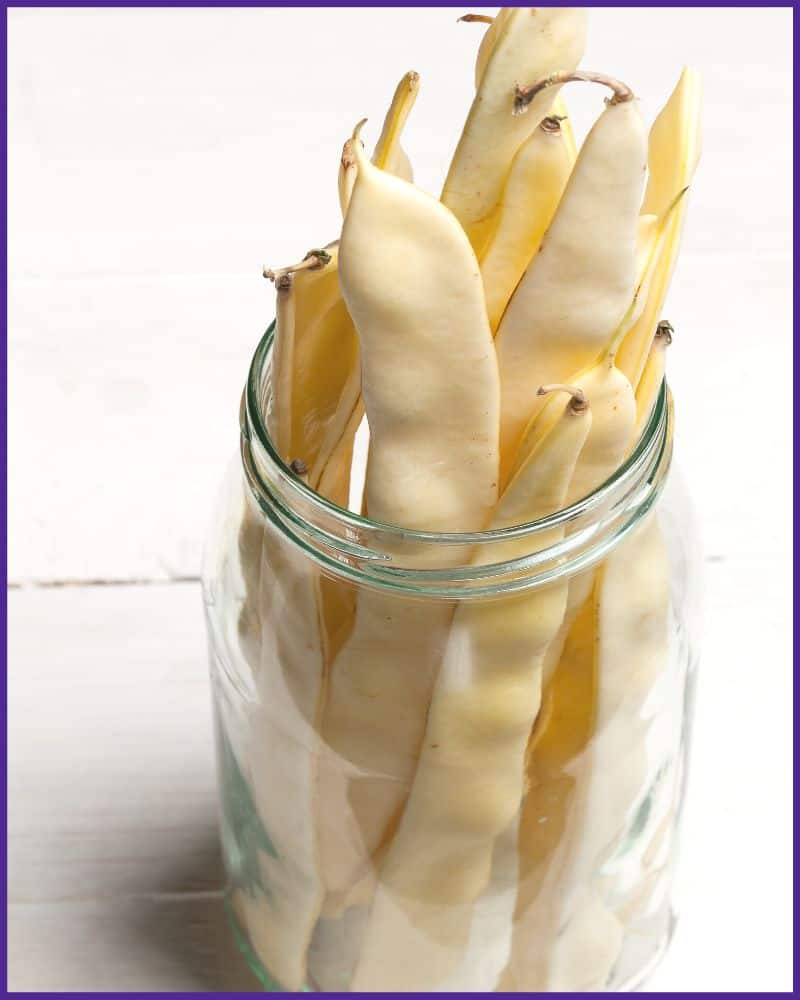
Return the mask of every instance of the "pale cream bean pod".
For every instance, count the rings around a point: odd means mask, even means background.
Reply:
[[[504,7],[500,9],[495,16],[480,14],[466,14],[457,19],[461,23],[483,23],[489,26],[483,36],[476,56],[475,69],[475,89],[479,87],[482,79],[490,56],[500,35],[501,31],[513,8]]]
[[[499,378],[477,260],[455,217],[435,199],[370,164],[357,145],[358,173],[341,239],[340,270],[343,294],[360,336],[362,364],[362,392],[372,436],[366,488],[370,517],[384,523],[433,531],[471,531],[485,527],[498,495]],[[326,773],[320,781],[320,825],[330,913],[369,893],[372,860],[402,809],[415,768],[433,685],[454,610],[444,602],[428,606],[363,589],[359,596],[353,630],[331,668],[328,700],[323,721]],[[437,558],[433,551],[418,558]]]
[[[499,383],[496,360],[477,261],[456,219],[444,206],[412,185],[374,167],[357,148],[359,172],[340,242],[340,276],[343,295],[358,332],[362,359],[362,390],[371,432],[372,456],[366,487],[371,518],[413,529],[458,531],[484,525],[497,498]]]
[[[539,250],[527,268],[506,309],[496,337],[502,389],[501,440],[501,484],[512,471],[523,431],[543,403],[534,396],[533,386],[572,379],[574,373],[591,364],[610,343],[633,298],[637,279],[637,227],[646,166],[646,134],[637,103],[625,86],[613,81],[615,97],[598,119],[583,144],[563,196]],[[520,107],[531,94],[547,93],[549,80],[517,92]],[[565,74],[563,78],[607,80],[599,74]]]
[[[250,889],[237,889],[232,901],[237,918],[262,963],[285,990],[298,991],[305,985],[307,952],[324,897],[315,827],[311,820],[315,806],[319,730],[324,690],[325,635],[319,624],[317,578],[303,556],[267,527],[259,551],[263,566],[257,593],[262,638],[257,647],[258,657],[254,667],[255,696],[242,733],[250,793],[266,840],[258,852],[259,875]]]
[[[616,365],[616,356],[626,330],[630,328],[631,317],[636,313],[669,232],[669,223],[681,200],[682,192],[653,227],[648,226],[647,252],[639,274],[636,291],[612,338],[595,363],[571,377],[571,382],[581,388],[593,401],[594,418],[591,433],[577,463],[567,497],[567,503],[572,504],[588,496],[612,475],[624,459],[634,438],[637,418],[637,402],[629,381]],[[591,593],[594,574],[589,570],[570,579],[566,612],[558,635],[548,649],[545,659],[545,677],[549,677],[559,659],[566,636],[579,610]],[[556,415],[549,402],[530,423],[523,436],[519,454],[524,456],[539,438],[547,433]]]
[[[315,791],[324,664],[338,648],[347,619],[353,616],[353,603],[345,589],[309,570],[293,553],[286,552],[263,530],[260,512],[245,508],[240,546],[247,593],[242,621],[253,665],[263,689],[260,702],[271,715],[253,728],[253,792],[277,857],[262,856],[262,892],[237,894],[234,906],[261,959],[285,989],[300,989],[305,981],[306,951],[324,896],[316,850]],[[277,301],[270,398],[267,404],[267,429],[282,459],[303,469],[303,478],[341,506],[347,503],[352,442],[361,415],[359,362],[355,331],[339,291],[336,246],[309,253],[300,265],[264,274],[276,282]],[[417,88],[416,73],[404,77],[404,97],[389,113],[393,126],[382,139],[380,158],[397,157],[398,116],[405,118]],[[339,191],[345,197],[356,176],[343,157]],[[262,649],[263,624],[268,621],[276,637],[276,648]],[[283,682],[288,676],[303,682],[287,687]]]
[[[337,420],[330,422],[311,481],[320,492],[342,506],[347,506],[350,492],[350,464],[345,474],[340,467],[343,460],[352,459],[355,436],[363,421],[364,409],[360,391],[361,385],[360,362],[352,366],[343,388]],[[420,79],[416,71],[408,71],[399,81],[384,120],[383,127],[372,157],[373,164],[410,182],[414,176],[410,161],[401,144],[402,133],[419,91]],[[353,142],[360,141],[351,137],[344,144],[338,179],[340,205],[343,218],[346,214],[357,173],[357,160],[353,147]],[[328,463],[335,454],[336,460],[328,471]],[[337,487],[335,496],[329,492],[333,485]]]
[[[542,656],[562,620],[566,596],[565,582],[500,600],[465,602],[457,610],[430,705],[419,762],[402,819],[379,870],[377,886],[352,987],[354,991],[437,990],[458,967],[468,944],[476,901],[489,883],[495,841],[513,822],[522,798],[525,748],[540,705]],[[571,394],[566,404],[560,397],[561,415],[545,439],[530,453],[499,502],[489,526],[496,529],[535,521],[562,508],[574,467],[592,425],[591,409],[582,391],[558,386]],[[475,565],[518,558],[531,552],[531,540],[523,538],[477,549],[472,561]],[[562,539],[563,526],[542,533],[535,539],[538,551]]]

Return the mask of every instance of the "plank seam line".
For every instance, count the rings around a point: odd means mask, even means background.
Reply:
[[[76,588],[78,587],[153,586],[200,582],[200,575],[176,575],[174,576],[157,578],[137,577],[65,579],[21,581],[10,581],[7,586],[9,590]]]

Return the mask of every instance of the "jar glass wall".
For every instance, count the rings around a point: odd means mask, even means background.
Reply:
[[[214,702],[228,907],[240,942],[266,989],[325,991],[585,991],[630,989],[638,984],[667,945],[675,915],[670,890],[677,849],[695,669],[699,563],[687,495],[671,471],[672,409],[666,384],[639,443],[614,477],[583,501],[538,523],[466,535],[434,535],[375,524],[319,498],[278,459],[261,419],[269,392],[269,332],[256,352],[242,406],[241,453],[227,475],[205,555],[204,588]]]

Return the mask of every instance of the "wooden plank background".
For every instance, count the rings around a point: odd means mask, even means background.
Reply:
[[[342,140],[364,114],[373,140],[397,78],[410,67],[421,71],[423,90],[408,127],[408,148],[422,186],[437,191],[467,103],[477,29],[454,23],[455,9],[286,9],[276,10],[13,10],[9,13],[10,237],[9,447],[10,697],[10,990],[253,990],[221,922],[210,721],[198,576],[202,542],[224,466],[237,447],[237,408],[249,357],[273,307],[260,265],[289,262],[337,232],[336,167]],[[705,552],[707,623],[683,866],[683,922],[651,988],[665,990],[789,990],[791,981],[791,532],[791,11],[771,9],[632,9],[593,9],[586,65],[609,70],[632,84],[651,119],[687,61],[703,70],[706,88],[704,157],[693,194],[685,250],[667,312],[677,331],[669,362],[678,415],[678,458],[696,503]],[[598,92],[575,86],[566,94],[579,132],[600,108]]]

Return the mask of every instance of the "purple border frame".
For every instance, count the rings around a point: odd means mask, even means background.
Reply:
[[[122,7],[173,8],[326,7],[330,6],[355,7],[403,6],[412,7],[446,7],[469,8],[469,0],[441,0],[437,3],[414,3],[402,4],[357,2],[348,4],[263,2],[259,0],[240,0],[236,3],[227,4],[212,0],[134,0],[127,2],[116,0],[80,0],[76,4],[60,0],[3,0],[3,14],[0,26],[0,102],[2,106],[2,134],[3,138],[2,191],[5,238],[3,242],[2,296],[3,306],[3,336],[0,342],[0,356],[2,360],[2,394],[4,425],[2,437],[3,512],[2,551],[3,568],[7,579],[7,487],[8,479],[7,446],[8,413],[7,400],[8,373],[7,364],[7,319],[8,239],[7,218],[8,198],[7,175],[8,152],[7,131],[7,13],[9,8],[103,8]],[[0,599],[0,611],[3,633],[2,654],[3,682],[0,686],[0,716],[2,720],[4,746],[2,776],[3,790],[0,814],[4,852],[3,862],[2,967],[3,995],[31,997],[59,997],[61,993],[7,993],[7,941],[6,926],[8,873],[7,866],[7,634],[7,591],[4,587]],[[593,4],[580,1],[574,5],[589,7],[614,6],[669,7],[754,7],[760,4],[736,2],[725,4],[680,2],[669,4],[639,3]],[[157,995],[176,997],[203,997],[204,993],[163,992]],[[793,3],[772,3],[764,6],[795,8],[797,4]],[[795,169],[793,194],[795,206],[798,187],[798,175]],[[646,993],[642,995],[661,996],[684,996],[679,993]],[[794,359],[795,384],[799,381],[798,364]],[[793,541],[794,567],[797,563],[797,542]],[[798,476],[795,462],[793,480],[796,494]],[[795,20],[793,27],[793,42],[797,41],[798,28]],[[114,996],[114,993],[93,993],[86,996]],[[225,996],[250,996],[242,993],[224,993]],[[127,993],[132,997],[152,995],[145,993]],[[799,90],[795,80],[793,84],[795,99]],[[568,997],[578,997],[584,994],[561,994]],[[794,432],[800,422],[795,414]],[[375,994],[385,996],[402,996],[402,994]],[[793,204],[793,219],[796,223],[796,209]],[[795,873],[794,883],[796,899],[797,877]],[[793,758],[798,756],[795,743]],[[331,994],[344,997],[354,994]],[[285,993],[276,996],[289,996],[293,994]],[[796,250],[797,238],[795,233],[794,244]],[[794,637],[798,634],[795,622]],[[430,997],[436,994],[417,994]]]
[[[224,8],[317,7],[342,7],[347,8],[370,7],[442,7],[465,8],[470,6],[468,0],[444,0],[434,3],[416,2],[405,4],[397,4],[381,2],[354,2],[339,5],[327,3],[287,3],[282,0],[267,1],[259,0],[239,0],[233,3],[224,3],[217,0],[141,0],[126,2],[122,0],[82,0],[72,3],[61,0],[3,0],[3,8],[111,8],[117,7],[124,8]],[[610,4],[599,4],[578,0],[573,6],[592,8],[599,7],[638,7],[671,8],[716,7],[723,9],[742,7],[795,8],[797,4],[782,2],[763,5],[739,1],[725,4],[717,2],[700,3],[680,2],[670,4],[636,3],[629,0]],[[552,3],[538,4],[539,7],[558,6]],[[480,4],[480,6],[500,7],[500,4]]]
[[[8,409],[7,402],[7,249],[7,162],[7,14],[4,10],[0,27],[0,102],[2,106],[2,133],[3,137],[2,164],[2,186],[4,237],[2,245],[3,265],[2,269],[3,335],[0,341],[0,355],[2,359],[2,410],[4,421],[2,432],[2,473],[3,477],[2,500],[3,519],[2,534],[2,560],[4,573],[7,581],[7,485],[8,481],[7,448]],[[3,897],[2,958],[3,989],[7,991],[7,931],[5,925],[5,916],[7,912],[8,859],[7,842],[7,741],[8,737],[7,714],[7,588],[3,587],[0,599],[0,616],[2,620],[2,683],[0,687],[0,715],[3,731],[2,802],[0,806],[0,822],[2,826],[3,849],[2,875]]]

